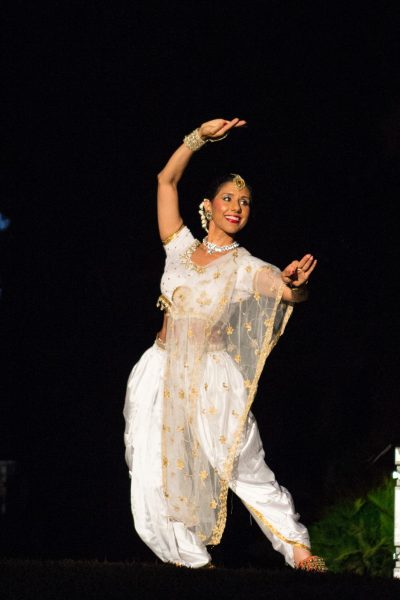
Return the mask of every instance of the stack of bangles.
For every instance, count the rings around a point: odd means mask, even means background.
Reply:
[[[201,137],[199,129],[197,128],[192,132],[184,137],[183,142],[192,152],[196,152],[198,150],[208,142],[215,142],[220,141],[226,138],[228,134],[222,136],[214,139],[210,138],[205,139]]]

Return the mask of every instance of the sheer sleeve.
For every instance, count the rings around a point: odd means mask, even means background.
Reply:
[[[280,301],[284,288],[284,284],[281,278],[281,272],[279,268],[249,254],[246,254],[240,258],[235,288],[235,300],[238,301],[244,300],[252,294],[257,292],[265,296],[276,298],[278,295]]]

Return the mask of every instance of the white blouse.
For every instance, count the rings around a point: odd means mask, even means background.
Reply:
[[[223,276],[224,266],[226,259],[233,256],[237,267],[235,272],[236,276],[233,301],[244,300],[250,294],[254,292],[254,276],[261,268],[267,268],[273,272],[274,278],[280,285],[280,269],[253,256],[245,249],[240,247],[232,252],[224,254],[205,266],[199,266],[192,262],[191,255],[199,244],[185,225],[165,247],[166,255],[165,267],[161,280],[161,291],[164,297],[170,302],[175,301],[174,293],[178,288],[188,290],[190,289],[194,297],[194,306],[198,309],[203,305],[209,313],[213,298],[220,297],[226,282]]]

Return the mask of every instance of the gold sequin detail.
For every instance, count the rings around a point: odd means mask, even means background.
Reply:
[[[265,526],[277,537],[283,541],[296,547],[300,547],[309,551],[310,549],[309,547],[299,542],[291,540],[286,537],[282,534],[266,519],[262,513],[250,505],[245,502],[244,503],[250,512],[251,512],[259,519],[260,519]]]
[[[208,296],[206,292],[202,292],[196,301],[201,306],[206,306],[210,305],[212,301],[210,297]]]
[[[180,259],[182,264],[187,268],[191,270],[194,270],[200,274],[205,273],[205,267],[197,265],[192,261],[192,255],[196,249],[200,244],[199,240],[194,240],[194,241],[185,252],[181,255]]]

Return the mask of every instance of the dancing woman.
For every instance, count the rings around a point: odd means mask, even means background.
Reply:
[[[295,304],[307,298],[307,284],[317,262],[310,253],[293,262],[283,270],[254,257],[234,239],[248,222],[252,201],[251,189],[239,174],[229,174],[219,179],[200,207],[201,222],[208,233],[202,242],[197,241],[182,221],[178,200],[178,184],[192,155],[208,142],[222,140],[231,129],[243,126],[245,121],[214,119],[203,124],[185,138],[158,176],[158,226],[167,253],[158,305],[164,312],[164,322],[153,346],[147,350],[133,369],[129,379],[124,410],[126,458],[131,478],[131,501],[135,527],[140,537],[162,561],[193,568],[208,566],[212,560],[206,546],[219,544],[225,525],[228,488],[241,499],[274,547],[291,567],[322,571],[326,569],[323,559],[311,555],[308,531],[300,522],[289,491],[278,484],[273,473],[264,461],[264,453],[255,418],[250,410],[266,358],[283,332]]]

